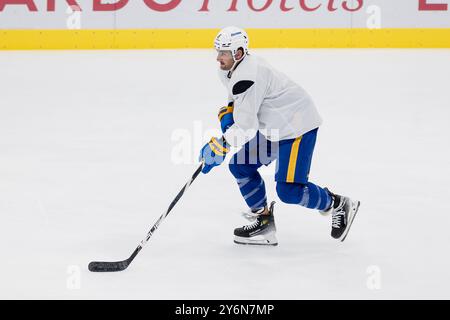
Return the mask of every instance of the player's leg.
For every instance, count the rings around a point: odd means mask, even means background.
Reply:
[[[235,178],[242,196],[248,206],[252,210],[257,211],[263,208],[267,205],[267,200],[264,180],[258,171],[261,166],[270,164],[271,160],[271,145],[259,132],[253,139],[248,142],[234,155],[230,161],[229,166],[230,171]],[[269,155],[264,157],[260,156],[263,152]]]
[[[231,159],[229,167],[231,172],[236,179],[240,191],[245,201],[250,209],[246,217],[254,222],[250,224],[234,230],[235,237],[234,242],[241,244],[270,245],[277,245],[277,240],[275,236],[276,228],[273,214],[274,202],[268,207],[264,181],[258,170],[261,166],[270,164],[271,145],[259,132],[256,137],[249,142],[237,153]]]
[[[318,129],[315,129],[295,139],[286,140],[280,141],[279,154],[275,178],[277,182],[277,193],[279,197],[283,202],[291,204],[297,204],[312,209],[324,210],[328,209],[332,201],[331,195],[323,188],[309,181],[309,175]]]
[[[278,196],[282,202],[289,204],[296,204],[311,209],[315,209],[321,211],[329,209],[332,203],[332,198],[329,192],[325,189],[311,182],[303,183],[289,182],[282,181],[278,181],[276,187],[277,192]]]
[[[353,201],[349,198],[333,194],[327,189],[319,186],[309,181],[309,175],[313,153],[317,136],[318,129],[315,129],[296,139],[282,141],[280,144],[279,158],[277,164],[277,172],[275,178],[277,182],[277,193],[279,197],[283,202],[291,204],[297,204],[307,208],[319,210],[322,214],[332,213],[332,237],[337,239],[344,240],[352,223],[359,206],[359,201]]]

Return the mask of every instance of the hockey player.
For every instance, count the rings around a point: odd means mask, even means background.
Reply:
[[[228,106],[219,109],[219,118],[223,135],[219,138],[214,137],[202,148],[199,159],[205,163],[202,172],[206,174],[214,167],[223,162],[231,146],[241,148],[232,158],[229,165],[230,171],[236,179],[240,191],[250,210],[245,216],[253,223],[234,230],[235,242],[241,244],[278,245],[274,215],[274,201],[268,205],[264,182],[258,170],[263,165],[268,165],[273,161],[277,161],[275,178],[278,197],[283,202],[318,210],[324,215],[332,213],[332,237],[344,241],[348,233],[361,202],[334,193],[309,181],[309,172],[319,126],[322,120],[312,100],[305,90],[261,59],[248,53],[249,38],[244,30],[234,27],[227,27],[219,32],[215,40],[215,48],[218,54],[217,59],[220,65],[219,75],[228,92]]]

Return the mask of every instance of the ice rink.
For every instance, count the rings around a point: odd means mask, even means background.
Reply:
[[[319,135],[310,176],[311,181],[362,201],[361,207],[346,241],[342,244],[330,238],[331,220],[301,207],[283,204],[277,199],[272,174],[273,164],[264,173],[269,199],[278,201],[275,210],[279,247],[257,247],[239,246],[233,243],[233,229],[246,223],[239,213],[247,208],[226,165],[198,178],[128,269],[122,273],[94,274],[86,269],[91,260],[119,260],[127,258],[196,168],[199,148],[218,130],[217,111],[226,101],[226,93],[217,76],[217,67],[214,50],[120,51],[80,51],[0,52],[0,276],[0,299],[402,299],[450,299],[450,124],[450,50],[252,50],[295,80],[311,94],[324,120]]]

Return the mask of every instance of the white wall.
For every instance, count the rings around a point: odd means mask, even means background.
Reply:
[[[236,25],[249,28],[366,28],[368,19],[373,25],[383,28],[450,28],[450,0],[422,0],[432,4],[447,4],[447,9],[438,11],[419,11],[419,0],[130,0],[121,0],[126,6],[115,11],[93,11],[94,0],[76,0],[83,11],[76,14],[80,22],[79,28],[86,29],[124,29],[147,28],[218,28],[228,25]],[[0,14],[0,29],[67,29],[67,19],[74,14],[70,9],[67,1],[57,0],[54,13],[47,11],[47,0],[29,0],[30,4],[35,4],[37,11],[31,13],[26,5],[6,4],[7,0],[0,0],[0,10],[4,6]],[[164,12],[160,12],[153,10],[146,5],[145,1],[160,4],[174,4],[179,1],[179,5],[171,10]],[[249,4],[261,9],[268,2],[272,4],[264,11],[256,12],[249,8]],[[310,7],[321,6],[316,10],[312,12],[307,12],[301,8],[301,2]],[[95,2],[120,4],[119,0],[99,1]],[[344,4],[350,9],[361,7],[357,11],[353,12],[343,9]],[[292,8],[288,13],[281,10],[282,3],[287,8]],[[330,4],[338,9],[332,12],[327,9]],[[199,11],[207,5],[208,11]],[[237,11],[227,11],[234,6]]]

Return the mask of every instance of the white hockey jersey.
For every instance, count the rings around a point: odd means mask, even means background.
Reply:
[[[239,147],[254,137],[258,129],[268,140],[275,141],[296,138],[320,126],[323,122],[312,100],[305,90],[282,73],[274,69],[262,59],[253,55],[247,55],[234,71],[228,79],[228,71],[219,70],[219,75],[228,92],[228,101],[234,103],[233,117],[235,122],[226,132],[224,136],[228,143],[235,147]]]

